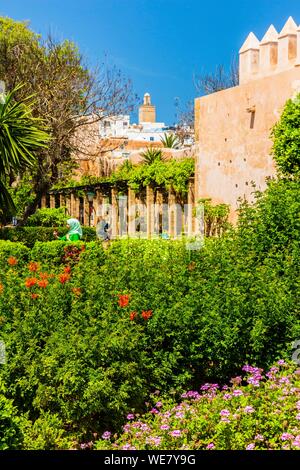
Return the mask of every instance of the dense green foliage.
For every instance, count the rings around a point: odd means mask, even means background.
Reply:
[[[101,440],[95,443],[95,449],[116,450],[148,450],[152,449],[173,450],[281,450],[300,449],[300,402],[299,398],[300,372],[295,365],[289,365],[280,359],[268,372],[247,365],[242,368],[248,375],[233,377],[230,387],[226,386],[220,391],[220,384],[206,384],[197,390],[191,390],[182,394],[180,404],[172,399],[167,400],[156,395],[151,396],[152,407],[147,414],[140,416],[129,413],[127,417],[128,421],[123,428],[123,433],[116,438],[110,431],[104,432]],[[93,442],[88,442],[84,445],[88,448],[93,447]]]
[[[247,362],[260,367],[271,365],[275,359],[292,357],[291,343],[300,337],[299,307],[300,249],[300,184],[295,179],[270,182],[266,194],[258,194],[255,208],[245,204],[241,207],[239,226],[220,239],[208,239],[201,250],[189,250],[185,241],[157,240],[115,240],[105,251],[100,242],[81,244],[57,242],[36,243],[31,251],[24,246],[2,241],[0,245],[1,272],[0,277],[0,339],[6,343],[8,361],[0,367],[0,375],[6,390],[6,396],[22,417],[24,413],[36,432],[41,427],[45,436],[39,445],[43,448],[79,446],[79,442],[92,440],[92,434],[116,429],[123,424],[126,413],[132,409],[142,413],[150,393],[156,390],[177,395],[189,387],[197,387],[205,381],[226,382]],[[72,436],[73,444],[66,444],[63,435]],[[50,419],[50,414],[58,415],[60,421]]]
[[[279,170],[285,175],[290,175],[299,174],[300,170],[300,93],[296,98],[288,100],[279,121],[275,125],[272,131],[273,143],[273,154]]]
[[[53,233],[53,227],[29,227],[25,226],[23,227],[8,227],[0,228],[0,240],[7,240],[24,243],[28,247],[32,248],[36,242],[46,242],[50,241],[55,240]],[[91,227],[83,227],[83,241],[87,242],[92,241],[96,239],[96,235],[95,228]],[[68,230],[66,226],[62,226],[57,228],[60,237],[66,234]]]
[[[200,206],[203,203],[204,219],[204,232],[206,237],[215,236],[220,236],[226,232],[231,226],[228,220],[230,210],[230,206],[225,204],[218,204],[214,205],[211,203],[211,199],[200,199],[198,202],[198,210]],[[197,212],[197,208],[195,208],[195,212]]]
[[[119,187],[123,190],[127,185],[133,190],[138,191],[149,185],[162,188],[167,190],[171,189],[180,194],[185,194],[188,190],[188,180],[194,175],[195,169],[195,163],[193,158],[187,158],[180,160],[173,159],[165,161],[155,157],[151,163],[134,165],[127,161],[107,178],[101,178],[90,176],[84,177],[79,181],[70,180],[67,184],[56,184],[52,189],[60,189],[63,187],[69,187],[85,185],[91,185],[103,182],[108,183],[114,186]]]
[[[151,164],[128,166],[130,165],[124,165],[111,176],[110,181],[115,184],[119,182],[127,182],[128,186],[137,191],[137,190],[148,185],[160,186],[168,190],[171,189],[179,193],[186,193],[188,190],[188,179],[194,175],[194,160],[190,158],[179,160],[175,160],[163,161],[159,159],[155,159]]]
[[[32,215],[28,218],[26,226],[39,226],[46,227],[63,226],[66,222],[67,218],[66,207],[60,207],[58,208],[45,208],[39,209]]]

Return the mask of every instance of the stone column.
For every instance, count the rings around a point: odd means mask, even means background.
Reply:
[[[193,217],[194,201],[193,186],[193,182],[190,178],[189,182],[188,191],[188,199],[187,218],[187,234],[190,238],[193,234]]]
[[[176,236],[177,221],[176,204],[176,198],[174,192],[170,190],[169,193],[168,199],[169,213],[169,236],[172,237]]]
[[[51,194],[50,197],[50,206],[51,210],[53,208],[55,208],[55,198],[54,194]]]
[[[41,199],[41,208],[46,208],[46,195],[43,195]]]
[[[67,215],[70,216],[71,216],[72,213],[71,208],[71,195],[69,194],[67,194],[65,199],[66,201],[66,205]]]
[[[84,201],[84,224],[85,226],[89,226],[89,203],[86,195],[85,194]]]
[[[66,206],[66,199],[65,195],[61,193],[60,196],[60,207]]]
[[[111,191],[111,197],[112,201],[111,208],[111,220],[112,238],[116,238],[118,234],[118,208],[117,195],[118,193],[116,188],[112,188]]]
[[[154,193],[152,187],[148,186],[146,188],[146,196],[147,216],[147,238],[151,238],[152,235],[154,231]]]
[[[128,188],[128,221],[127,219],[128,227],[128,236],[130,237],[134,237],[136,232],[135,218],[136,214],[135,193],[131,188]]]

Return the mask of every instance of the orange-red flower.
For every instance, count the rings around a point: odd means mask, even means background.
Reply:
[[[16,258],[12,256],[10,256],[7,261],[10,266],[14,266],[14,265],[18,264],[18,262],[17,258]]]
[[[71,272],[71,267],[70,266],[66,266],[64,269],[64,273],[70,274]]]
[[[0,282],[0,294],[2,294],[4,289],[4,287]]]
[[[81,295],[81,288],[72,288],[72,291],[77,297]]]
[[[118,299],[119,306],[123,308],[127,306],[129,303],[129,295],[127,294],[120,295],[122,294],[119,295],[119,301]]]
[[[39,273],[40,280],[41,279],[48,279],[50,276],[48,273],[43,272]]]
[[[152,315],[152,311],[150,310],[148,311],[143,311],[142,314],[141,314],[144,320],[148,320]]]
[[[34,272],[38,271],[39,267],[39,263],[35,262],[30,262],[28,266],[29,271]]]
[[[63,284],[64,284],[68,281],[70,280],[70,275],[66,273],[61,273],[63,274],[59,274],[58,278],[60,283]]]
[[[37,299],[39,296],[39,294],[33,293],[31,295],[32,300],[33,299]]]
[[[47,281],[49,280],[44,279],[43,280],[39,280],[38,282],[38,286],[42,288],[46,288],[49,282]]]
[[[136,312],[134,311],[130,313],[130,320],[133,321],[134,320],[136,316]]]
[[[37,278],[33,277],[34,278],[27,278],[25,281],[25,286],[28,288],[30,288],[37,284]]]

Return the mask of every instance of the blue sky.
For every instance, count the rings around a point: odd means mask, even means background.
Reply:
[[[198,95],[194,87],[193,76],[200,73],[213,71],[217,64],[229,65],[232,57],[239,49],[249,32],[253,31],[260,40],[272,22],[279,31],[290,14],[300,24],[300,0],[294,0],[212,0],[59,0],[0,0],[0,14],[19,20],[30,20],[31,28],[37,32],[44,34],[50,30],[59,39],[67,38],[75,41],[92,64],[100,63],[106,54],[110,62],[115,64],[132,80],[134,88],[141,98],[146,91],[152,94],[152,100],[157,107],[157,119],[168,124],[175,123],[175,110],[174,101],[177,96],[182,104]]]

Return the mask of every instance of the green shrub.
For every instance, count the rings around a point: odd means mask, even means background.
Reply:
[[[9,399],[5,396],[5,390],[4,385],[2,380],[0,378],[0,450],[13,450],[21,448],[23,444],[24,437],[22,429],[26,421],[21,417],[19,415],[18,409],[13,405],[13,401]]]
[[[66,207],[60,207],[58,208],[45,208],[39,209],[32,215],[28,218],[27,223],[28,226],[49,227],[60,226],[64,226],[68,217],[66,213]]]
[[[10,258],[15,258],[17,265],[22,266],[28,261],[29,257],[30,250],[26,246],[21,243],[13,243],[9,241],[0,240],[0,268],[9,267],[8,260]],[[15,261],[13,260],[10,262],[12,263]],[[10,265],[13,266],[13,264]]]
[[[30,253],[31,261],[41,261],[50,268],[52,266],[56,266],[60,265],[66,261],[67,265],[67,261],[65,258],[70,251],[70,257],[72,252],[74,252],[74,256],[77,260],[77,256],[85,246],[84,242],[79,241],[75,242],[67,242],[60,240],[57,240],[49,242],[36,242]]]
[[[56,240],[53,235],[54,228],[46,227],[6,227],[0,229],[0,239],[8,240],[16,242],[20,242],[24,243],[28,247],[32,248],[37,241],[42,242],[46,242]],[[83,227],[83,236],[82,240],[85,242],[96,240],[96,233],[94,227]],[[61,237],[67,233],[67,227],[60,227],[57,229]]]
[[[272,130],[273,146],[273,151],[274,159],[280,172],[284,175],[300,175],[300,130],[299,126],[300,122],[300,93],[293,99],[289,99],[286,103],[285,107],[279,121],[275,125]]]

